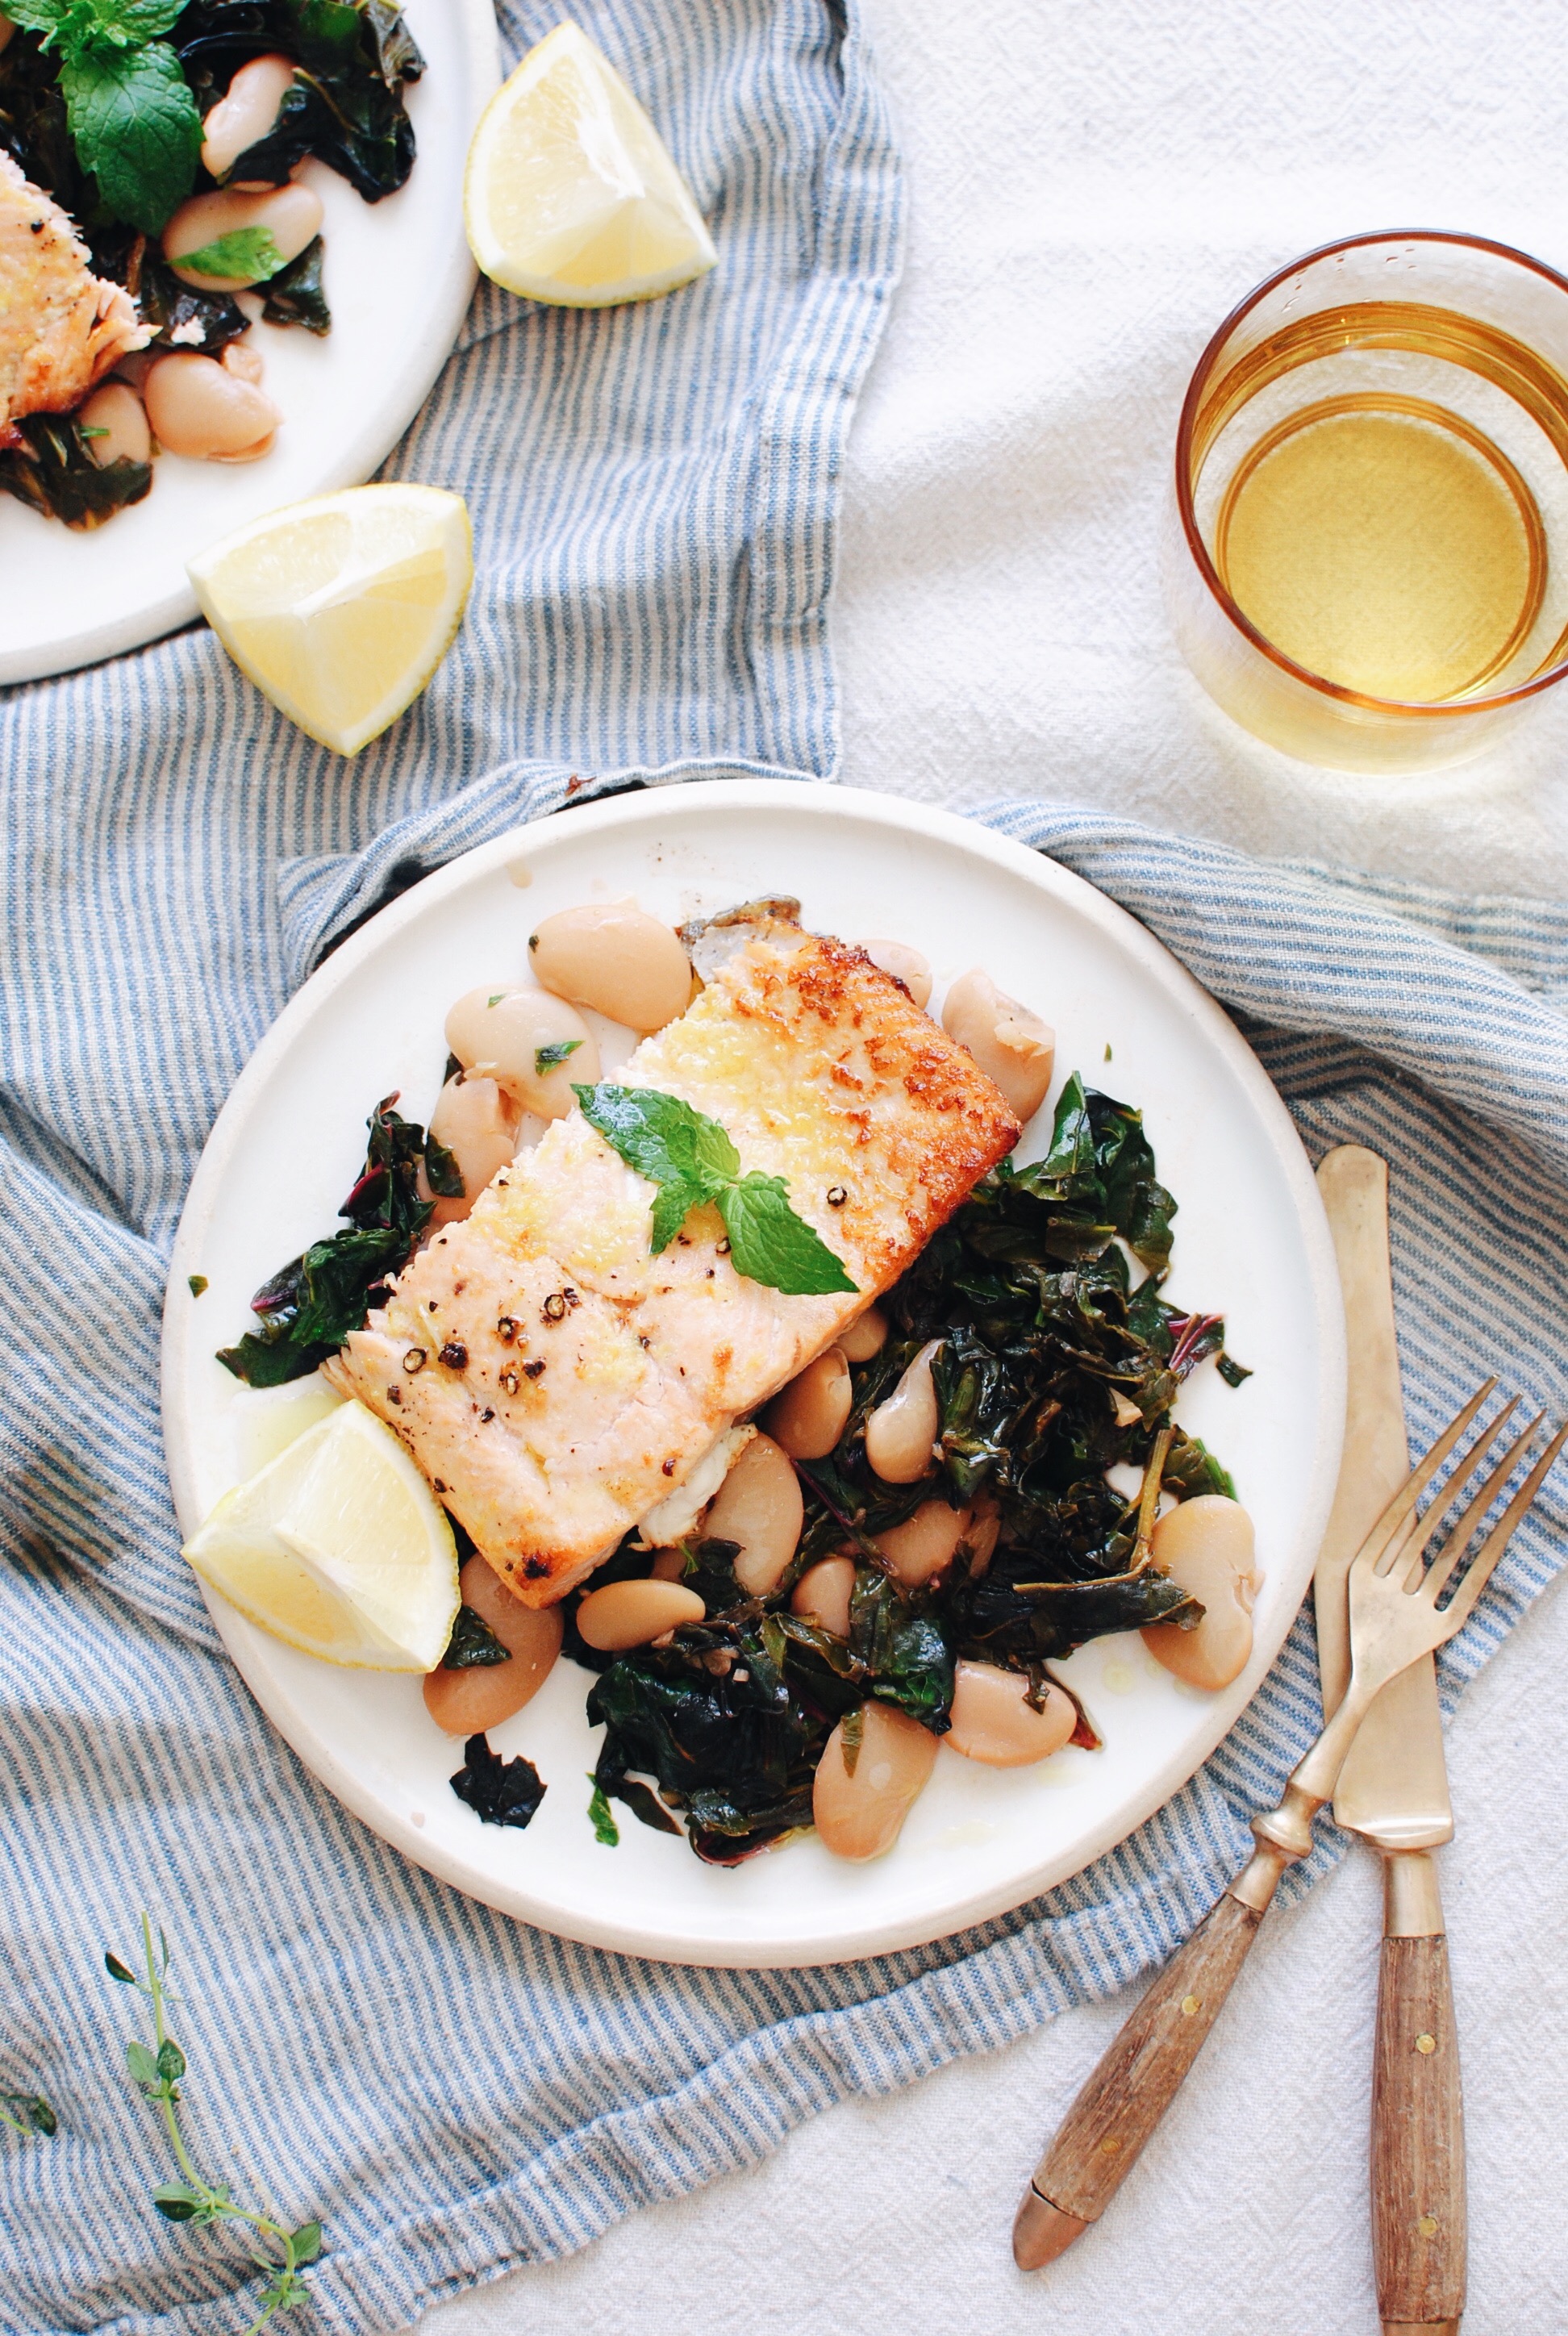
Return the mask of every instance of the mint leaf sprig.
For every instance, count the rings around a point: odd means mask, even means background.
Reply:
[[[197,248],[179,255],[173,265],[189,272],[244,287],[268,280],[287,264],[271,231],[264,227],[249,227],[232,230]]]
[[[95,178],[104,201],[116,217],[149,235],[159,232],[192,188],[202,141],[201,118],[174,48],[160,37],[179,17],[185,0],[6,0],[5,13],[15,24],[39,35],[43,48],[57,54],[68,123],[80,163]]]
[[[322,2226],[316,2219],[291,2230],[268,2214],[236,2203],[228,2184],[209,2182],[194,2165],[180,2125],[180,2083],[188,2072],[185,2055],[168,2031],[166,2013],[173,1999],[167,1983],[171,1953],[161,1929],[155,1952],[149,1916],[141,1913],[144,1979],[112,1952],[103,1955],[108,1976],[145,1997],[152,2010],[154,2041],[131,2039],[125,2047],[128,2069],[141,2094],[158,2107],[182,2179],[157,2185],[151,2195],[158,2212],[171,2223],[199,2229],[230,2220],[248,2226],[254,2243],[248,2249],[250,2261],[268,2277],[257,2301],[259,2308],[244,2336],[258,2336],[276,2314],[307,2302],[309,2290],[298,2273],[321,2253]]]
[[[653,1206],[651,1248],[656,1256],[671,1244],[691,1209],[712,1201],[723,1219],[736,1270],[785,1294],[815,1295],[858,1290],[838,1258],[791,1206],[784,1179],[754,1171],[741,1176],[739,1153],[722,1126],[680,1099],[664,1093],[603,1083],[573,1087],[585,1116],[626,1163],[658,1187]]]

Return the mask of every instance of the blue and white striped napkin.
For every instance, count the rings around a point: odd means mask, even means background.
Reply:
[[[250,2317],[233,2245],[168,2228],[149,2211],[157,2137],[120,2070],[125,2001],[99,1962],[149,1904],[179,1942],[192,2125],[206,2159],[328,2234],[297,2332],[389,2331],[467,2282],[580,2245],[618,2216],[757,2157],[797,2121],[852,2092],[882,2093],[1127,1982],[1189,1931],[1243,1852],[1245,1815],[1271,1795],[1317,1726],[1316,1665],[1306,1620],[1229,1741],[1157,1818],[1073,1883],[983,1930],[920,1951],[826,1971],[706,1973],[599,1954],[502,1919],[404,1864],[338,1808],[275,1737],[225,1659],[180,1560],[161,1462],[155,1390],[160,1294],[174,1219],[206,1130],[246,1056],[327,940],[420,870],[609,780],[832,774],[836,735],[824,628],[839,451],[898,267],[899,174],[855,18],[833,0],[603,1],[581,19],[649,102],[716,229],[721,270],[668,303],[598,316],[549,315],[490,293],[396,467],[468,493],[482,567],[465,636],[419,708],[347,772],[271,715],[200,630],[95,672],[0,699],[7,862],[0,1105],[5,1242],[0,1592],[0,2085],[40,2087],[61,2113],[54,2142],[0,2141],[0,2330],[228,2336]],[[1099,884],[1154,930],[1241,1018],[1316,1151],[1353,1138],[1390,1157],[1398,1306],[1412,1435],[1422,1437],[1493,1361],[1539,1403],[1563,1408],[1568,1137],[1568,911],[1513,900],[1463,901],[1307,868],[1265,865],[1086,813],[1010,803],[986,816]],[[1442,1670],[1450,1700],[1561,1561],[1562,1494],[1539,1508]],[[508,14],[513,52],[547,29],[550,9]],[[1329,1835],[1291,1885],[1304,1888],[1338,1854]]]

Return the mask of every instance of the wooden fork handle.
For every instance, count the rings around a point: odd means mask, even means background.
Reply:
[[[1382,1946],[1374,2067],[1371,2155],[1373,2241],[1379,2314],[1387,2335],[1453,2336],[1464,2310],[1466,2282],[1466,2180],[1460,2075],[1446,1939],[1429,1859],[1417,1853],[1396,1853],[1387,1859],[1388,1917]],[[1436,1929],[1402,1935],[1395,1926],[1421,1922],[1424,1898]],[[1404,1871],[1418,1859],[1427,1874]]]
[[[1038,2268],[1062,2253],[1102,2212],[1151,2136],[1202,2048],[1255,1939],[1262,1912],[1228,1893],[1220,1898],[1183,1948],[1157,1976],[1078,2095],[1025,2193],[1014,2227],[1014,2258],[1026,2271]]]

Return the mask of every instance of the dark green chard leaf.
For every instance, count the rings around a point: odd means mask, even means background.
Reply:
[[[396,1096],[388,1096],[372,1114],[365,1167],[339,1212],[352,1228],[315,1244],[273,1276],[250,1301],[263,1326],[218,1355],[227,1368],[253,1387],[273,1387],[308,1374],[337,1348],[379,1301],[385,1286],[404,1266],[433,1207],[420,1196],[417,1173],[423,1162],[429,1172],[430,1145],[423,1129],[394,1110]],[[436,1173],[450,1182],[454,1169],[443,1147],[436,1145]]]
[[[404,100],[404,86],[421,77],[424,63],[398,10],[378,0],[350,7],[337,0],[196,0],[181,13],[173,37],[203,110],[225,92],[237,69],[253,56],[278,51],[296,59],[298,70],[268,135],[238,158],[229,175],[235,181],[281,184],[299,161],[314,155],[349,180],[366,201],[375,202],[404,183],[414,165],[415,141]]]
[[[511,1660],[511,1653],[477,1611],[463,1603],[459,1608],[449,1643],[440,1668],[451,1669],[495,1666]]]
[[[93,457],[84,433],[73,416],[35,414],[24,417],[13,426],[24,443],[0,453],[0,489],[41,513],[81,530],[93,530],[148,494],[151,482],[151,466],[122,457],[101,468]]]
[[[267,281],[262,313],[263,320],[278,326],[300,327],[320,337],[331,332],[331,314],[323,286],[324,240],[317,235],[297,258]]]
[[[229,293],[188,287],[170,270],[159,249],[150,243],[141,253],[133,275],[128,270],[125,279],[138,300],[143,322],[156,327],[155,347],[189,348],[199,354],[216,355],[248,330],[248,319]]]
[[[1203,1608],[1153,1567],[1100,1579],[1043,1581],[1032,1552],[999,1549],[984,1575],[957,1584],[950,1601],[952,1621],[964,1655],[1018,1669],[1065,1657],[1091,1639],[1158,1621],[1194,1627]]]
[[[547,1789],[532,1764],[520,1755],[508,1763],[489,1746],[486,1735],[477,1734],[465,1740],[465,1765],[450,1779],[453,1793],[488,1824],[520,1829],[526,1828],[538,1810]]]

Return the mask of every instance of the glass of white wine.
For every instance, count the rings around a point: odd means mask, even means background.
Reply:
[[[1183,654],[1219,705],[1255,735],[1306,761],[1359,772],[1418,772],[1462,761],[1489,746],[1568,671],[1568,280],[1510,248],[1462,235],[1417,232],[1356,237],[1311,254],[1260,285],[1218,329],[1194,372],[1182,414],[1165,551],[1168,598]]]

